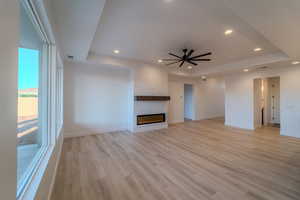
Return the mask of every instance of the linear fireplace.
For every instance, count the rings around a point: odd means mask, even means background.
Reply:
[[[161,114],[156,114],[142,115],[138,115],[137,118],[137,125],[153,124],[156,123],[162,123],[166,121],[166,117],[165,113],[159,113]]]

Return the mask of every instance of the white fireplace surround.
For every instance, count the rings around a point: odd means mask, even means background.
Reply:
[[[132,118],[129,129],[133,132],[137,132],[148,131],[166,128],[168,127],[168,111],[169,101],[135,101],[135,96],[168,96],[168,74],[163,68],[149,65],[140,65],[135,67],[132,73],[132,90],[131,99],[132,103],[130,108],[132,112],[131,114]],[[162,123],[151,124],[141,125],[137,125],[137,115],[157,114],[158,113],[166,113],[166,122]]]

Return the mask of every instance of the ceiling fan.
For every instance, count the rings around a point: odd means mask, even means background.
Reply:
[[[170,53],[168,54],[176,58],[168,59],[163,59],[163,61],[170,62],[172,62],[165,65],[167,65],[167,66],[179,63],[179,67],[182,67],[185,62],[189,63],[195,66],[199,64],[195,62],[204,61],[211,61],[211,59],[205,59],[200,57],[211,55],[213,54],[210,52],[203,54],[195,56],[192,56],[192,55],[194,52],[194,50],[192,49],[188,51],[188,49],[183,49],[183,53],[185,53],[181,56],[176,55],[172,53]]]

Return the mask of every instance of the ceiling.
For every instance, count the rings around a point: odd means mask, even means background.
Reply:
[[[78,60],[83,60],[87,58],[89,50],[97,28],[99,20],[105,4],[105,0],[89,0],[88,2],[80,0],[53,0],[53,7],[55,23],[55,27],[58,33],[57,34],[61,43],[62,53],[64,58],[70,55],[75,57],[77,61]]]
[[[81,3],[85,1],[60,0],[54,0],[56,7],[56,21],[59,25],[63,46],[69,47],[64,50],[65,55],[73,55],[77,60],[89,59],[86,55],[100,56],[112,56],[129,60],[136,60],[148,63],[158,64],[157,59],[170,58],[168,52],[180,54],[183,48],[194,49],[196,55],[212,51],[211,62],[200,63],[192,69],[188,69],[186,64],[181,70],[176,65],[167,67],[163,64],[159,64],[174,74],[199,76],[214,73],[252,67],[259,65],[271,65],[275,63],[285,61],[289,63],[293,60],[300,59],[300,11],[300,0],[253,0],[249,1],[231,0],[110,0],[92,0],[91,4]],[[234,32],[230,35],[223,34],[229,28]],[[263,48],[259,53],[252,50],[258,47]],[[121,52],[116,55],[113,51],[117,49]]]

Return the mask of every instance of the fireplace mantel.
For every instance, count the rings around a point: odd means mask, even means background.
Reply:
[[[135,101],[170,101],[170,96],[135,96]]]

